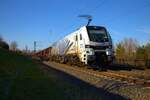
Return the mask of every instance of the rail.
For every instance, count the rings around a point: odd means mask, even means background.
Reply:
[[[60,64],[58,65],[62,65],[64,69],[68,69],[74,71],[84,73],[90,75],[94,77],[107,79],[112,80],[118,81],[129,84],[139,85],[145,87],[150,87],[150,80],[148,80],[136,77],[130,76],[130,77],[127,75],[114,73],[110,71],[106,72],[105,70],[104,72],[102,71],[103,72],[96,71],[89,69],[81,67],[69,66],[64,66],[64,64]],[[44,64],[49,65],[49,64],[48,62],[44,62]],[[58,64],[57,62],[56,64]]]

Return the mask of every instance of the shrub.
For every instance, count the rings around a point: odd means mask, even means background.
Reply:
[[[0,41],[0,48],[6,49],[9,50],[9,46],[6,42],[2,41]]]

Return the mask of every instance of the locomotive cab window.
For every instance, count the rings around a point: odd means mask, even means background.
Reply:
[[[88,26],[87,28],[90,41],[97,42],[108,42],[108,38],[109,40],[106,29],[103,27],[96,27]]]

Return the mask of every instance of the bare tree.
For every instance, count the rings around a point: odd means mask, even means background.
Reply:
[[[129,38],[125,38],[123,42],[123,46],[125,49],[125,53],[127,58],[134,58],[135,57],[135,53],[136,53],[138,47],[138,43],[136,39]]]
[[[12,41],[10,45],[10,50],[15,51],[17,50],[18,45],[16,41]]]
[[[116,49],[116,53],[117,57],[120,57],[124,59],[132,59],[136,57],[136,52],[139,45],[138,44],[137,40],[130,38],[126,38],[118,44]]]

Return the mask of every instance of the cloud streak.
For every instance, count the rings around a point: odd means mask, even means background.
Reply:
[[[150,35],[150,27],[148,28],[147,26],[146,28],[142,28],[137,30],[137,31],[148,34]]]

